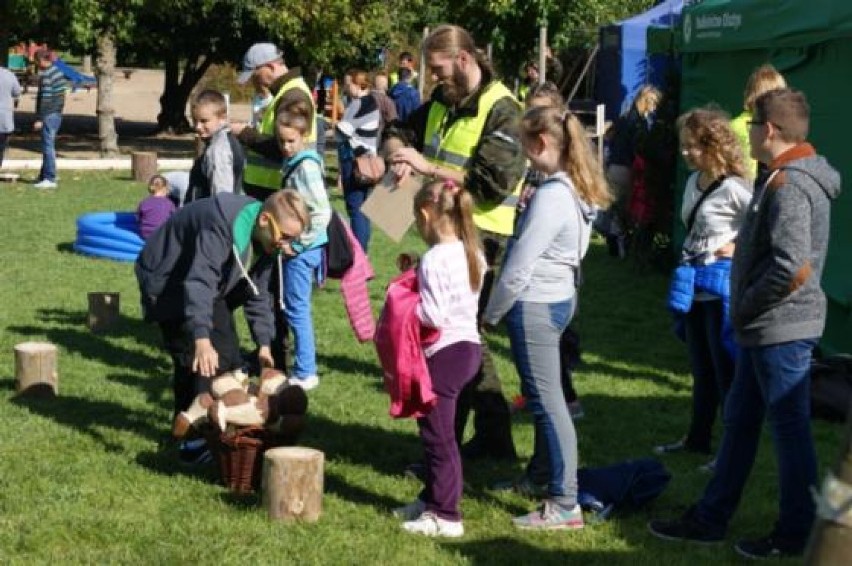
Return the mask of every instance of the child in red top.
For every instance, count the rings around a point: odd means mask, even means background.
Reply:
[[[417,315],[424,326],[440,329],[440,338],[424,348],[433,391],[438,399],[433,410],[417,421],[424,448],[425,487],[414,502],[395,510],[394,514],[404,519],[403,528],[410,532],[429,536],[460,537],[464,533],[459,506],[463,486],[461,459],[454,429],[456,403],[462,388],[475,376],[481,361],[481,344],[477,324],[478,301],[486,265],[472,217],[473,199],[469,193],[451,182],[430,182],[415,195],[414,210],[418,231],[430,247],[420,260],[417,274],[421,302],[417,309]]]

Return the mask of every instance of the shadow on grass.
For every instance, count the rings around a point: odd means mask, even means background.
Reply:
[[[113,438],[109,431],[128,432],[155,442],[163,440],[162,415],[155,410],[145,411],[133,410],[117,402],[101,401],[72,396],[61,395],[51,398],[42,398],[30,396],[14,396],[11,402],[33,413],[52,420],[59,424],[86,434],[104,446],[107,451],[119,453],[126,451],[126,446]]]
[[[556,564],[616,564],[633,565],[641,562],[636,552],[600,552],[542,548],[538,539],[531,534],[531,542],[507,538],[490,539],[459,543],[449,542],[441,542],[442,546],[456,551],[474,564]],[[571,532],[563,532],[564,536],[571,536]],[[554,533],[552,536],[561,536]]]

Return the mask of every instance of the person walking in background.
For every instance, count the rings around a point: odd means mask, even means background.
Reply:
[[[63,73],[53,63],[53,54],[47,49],[40,49],[35,53],[39,74],[39,78],[36,102],[36,120],[33,125],[33,130],[41,132],[42,166],[34,187],[38,189],[53,189],[57,187],[56,153],[55,146],[56,139],[61,125],[66,93],[69,89],[69,84]]]
[[[480,313],[487,301],[496,270],[500,264],[507,237],[512,234],[516,205],[522,186],[525,163],[518,130],[521,107],[509,90],[498,80],[490,63],[466,30],[454,25],[440,25],[422,42],[428,67],[439,82],[428,102],[420,107],[404,122],[393,123],[386,131],[383,151],[399,183],[414,173],[463,186],[473,197],[475,205],[473,217],[481,236],[489,268],[480,297]],[[470,410],[475,410],[473,438],[462,448],[463,457],[514,459],[516,454],[511,434],[510,411],[492,358],[483,342],[483,364],[477,376],[460,395],[457,413],[457,438],[461,443]]]
[[[22,90],[19,82],[16,76],[6,68],[0,67],[0,167],[2,167],[5,151],[8,141],[9,136],[15,131],[14,111],[17,107]]]
[[[660,91],[649,84],[639,90],[628,111],[617,119],[613,125],[610,139],[606,172],[606,177],[616,200],[610,210],[602,215],[598,224],[606,237],[610,255],[626,258],[628,233],[627,208],[632,188],[633,178],[632,170],[638,142],[650,129],[653,114],[662,97]]]
[[[149,195],[139,203],[136,214],[139,233],[143,240],[147,240],[154,231],[167,221],[170,216],[175,212],[176,206],[170,198],[170,186],[168,180],[162,175],[154,175],[149,181],[147,188]]]
[[[581,261],[588,248],[596,209],[608,207],[611,199],[601,166],[593,155],[583,127],[577,118],[562,108],[545,106],[530,108],[523,117],[521,131],[524,150],[533,167],[546,175],[519,216],[517,228],[509,243],[504,264],[483,316],[484,325],[492,327],[505,317],[514,361],[521,379],[522,389],[535,422],[535,447],[529,468],[548,469],[547,493],[540,509],[514,519],[515,526],[524,530],[576,529],[584,526],[582,513],[577,501],[577,438],[562,388],[560,365],[560,337],[572,319],[576,305],[576,291],[581,282]]]
[[[807,141],[810,110],[804,93],[788,89],[775,89],[756,98],[749,133],[752,156],[768,167],[766,180],[756,188],[737,238],[731,274],[731,318],[739,347],[734,378],[724,406],[725,430],[714,473],[700,500],[681,517],[670,521],[650,521],[649,532],[662,539],[709,543],[723,540],[755,461],[765,417],[769,422],[778,468],[779,518],[767,536],[736,542],[735,551],[749,559],[802,555],[815,517],[815,503],[809,490],[817,483],[817,462],[811,429],[809,400],[811,355],[825,327],[826,298],[819,285],[828,247],[831,202],[840,195],[840,176]]]
[[[371,95],[369,78],[367,72],[359,69],[351,69],[345,74],[349,79],[346,84],[350,101],[336,127],[338,142],[338,162],[346,209],[351,225],[352,231],[366,254],[371,236],[371,222],[361,211],[361,207],[373,189],[373,185],[365,185],[357,177],[355,167],[355,158],[366,153],[377,154],[381,122],[381,112],[376,98]]]
[[[223,94],[214,90],[205,90],[198,94],[192,102],[191,109],[196,135],[202,140],[204,147],[203,154],[196,158],[190,171],[189,186],[184,198],[184,204],[225,192],[239,194],[243,192],[243,174],[245,166],[245,157],[242,147],[230,130],[227,113],[227,103]]]
[[[302,234],[285,250],[286,258],[283,262],[281,307],[294,338],[294,358],[291,382],[307,391],[319,386],[314,328],[312,317],[311,300],[314,281],[322,282],[323,257],[328,240],[327,229],[332,213],[323,175],[323,161],[315,150],[307,149],[309,132],[311,128],[311,108],[306,106],[299,108],[294,104],[279,112],[276,122],[276,134],[284,159],[284,171],[283,188],[296,190],[303,198],[308,209],[310,219]]]
[[[412,72],[404,68],[399,71],[399,81],[390,89],[389,94],[395,106],[397,117],[400,121],[406,121],[411,114],[420,106],[421,102],[419,91],[412,83]]]
[[[768,91],[787,87],[785,79],[771,64],[765,64],[755,69],[748,79],[744,92],[743,111],[731,121],[731,126],[742,148],[745,158],[746,178],[752,180],[758,179],[760,164],[752,157],[749,139],[749,124],[754,112],[754,102],[758,96]],[[765,165],[761,166],[765,169]]]
[[[682,154],[687,165],[693,172],[686,181],[680,216],[687,230],[682,249],[681,264],[690,267],[696,281],[707,281],[697,273],[715,273],[716,289],[694,288],[691,306],[682,319],[693,379],[691,423],[685,436],[673,443],[656,446],[654,451],[659,454],[686,451],[710,454],[712,430],[718,408],[723,405],[734,374],[734,349],[728,307],[730,298],[727,285],[738,232],[744,220],[752,194],[740,147],[730,126],[728,116],[714,109],[695,109],[681,116],[677,123]],[[712,462],[701,468],[707,471],[712,470]]]
[[[430,247],[421,259],[416,272],[420,298],[416,313],[424,327],[440,330],[439,339],[424,348],[432,389],[438,400],[430,412],[417,420],[425,457],[425,486],[415,501],[394,511],[395,515],[405,520],[402,527],[409,532],[431,536],[460,537],[464,532],[459,505],[463,489],[462,462],[454,431],[456,404],[462,388],[473,379],[480,365],[482,352],[477,320],[479,294],[487,267],[472,216],[473,200],[469,193],[451,181],[433,181],[427,183],[414,198],[414,211],[418,232]]]

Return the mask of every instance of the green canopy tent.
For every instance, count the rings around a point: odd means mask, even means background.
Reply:
[[[852,3],[833,0],[774,0],[770,2],[756,2],[752,0],[706,0],[699,4],[684,8],[677,48],[682,54],[681,110],[714,102],[734,116],[741,112],[744,84],[754,68],[769,61],[782,72],[790,85],[806,93],[811,106],[810,142],[839,169],[844,179],[852,178],[852,117],[847,97],[852,93],[852,72],[848,69],[852,56]],[[852,194],[844,192],[833,207],[830,246],[822,283],[828,297],[828,323],[821,345],[825,353],[852,352],[852,233]],[[678,187],[682,187],[686,173],[680,172]]]

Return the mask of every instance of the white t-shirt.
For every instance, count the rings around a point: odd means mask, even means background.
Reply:
[[[696,215],[693,227],[687,235],[682,248],[685,255],[695,259],[701,263],[712,263],[715,259],[714,252],[735,239],[744,220],[752,195],[752,185],[740,177],[727,177],[718,188],[703,201]],[[687,179],[681,211],[681,218],[685,226],[702,193],[697,184],[699,173],[695,172]]]
[[[423,350],[428,358],[446,346],[462,341],[481,343],[477,323],[478,304],[480,288],[473,292],[470,287],[467,260],[463,243],[459,241],[450,243],[440,243],[433,246],[422,256],[418,270],[421,303],[418,307],[417,314],[423,325],[440,329],[441,335],[438,341]],[[480,257],[481,272],[484,276],[486,266],[484,257]]]

